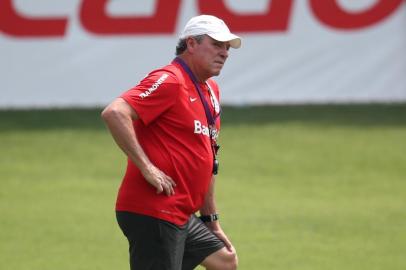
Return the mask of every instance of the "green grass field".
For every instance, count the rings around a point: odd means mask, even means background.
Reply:
[[[406,265],[406,104],[393,105],[301,106],[282,106],[247,108],[224,108],[221,138],[221,168],[217,183],[217,199],[222,225],[238,250],[241,269],[252,270],[270,269],[287,270],[405,270]],[[99,117],[100,110],[36,110],[30,111],[0,111],[0,270],[35,270],[128,269],[127,243],[116,223],[114,213],[115,196],[124,171],[125,158],[115,145]]]

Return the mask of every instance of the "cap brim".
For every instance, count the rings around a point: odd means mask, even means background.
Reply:
[[[235,49],[237,49],[241,47],[241,38],[238,36],[231,33],[227,34],[208,34],[210,37],[218,41],[225,42],[229,42],[231,47]]]

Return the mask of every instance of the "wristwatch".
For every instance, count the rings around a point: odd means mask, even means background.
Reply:
[[[219,214],[211,214],[209,215],[203,215],[199,217],[203,222],[213,222],[219,219]]]

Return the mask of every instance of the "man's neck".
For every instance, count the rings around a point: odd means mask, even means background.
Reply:
[[[196,78],[199,83],[205,83],[208,78],[206,76],[202,76],[201,72],[199,72],[199,68],[195,65],[193,59],[190,57],[186,55],[181,55],[176,57],[181,58],[190,69]]]

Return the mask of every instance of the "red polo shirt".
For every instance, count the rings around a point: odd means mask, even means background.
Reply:
[[[133,122],[136,135],[142,147],[152,163],[176,182],[175,194],[169,197],[163,193],[156,195],[156,189],[145,180],[140,171],[131,160],[128,160],[127,170],[119,190],[116,206],[117,211],[128,211],[151,216],[181,225],[186,223],[190,215],[198,210],[203,204],[212,176],[213,157],[205,112],[197,91],[187,74],[178,63],[172,62],[171,64],[151,72],[136,86],[120,96],[138,113],[139,120]],[[213,113],[219,114],[218,102],[219,98],[218,85],[210,78],[207,82],[212,90],[213,96],[206,84],[199,84]],[[220,121],[218,117],[216,123],[217,135],[220,128]]]

